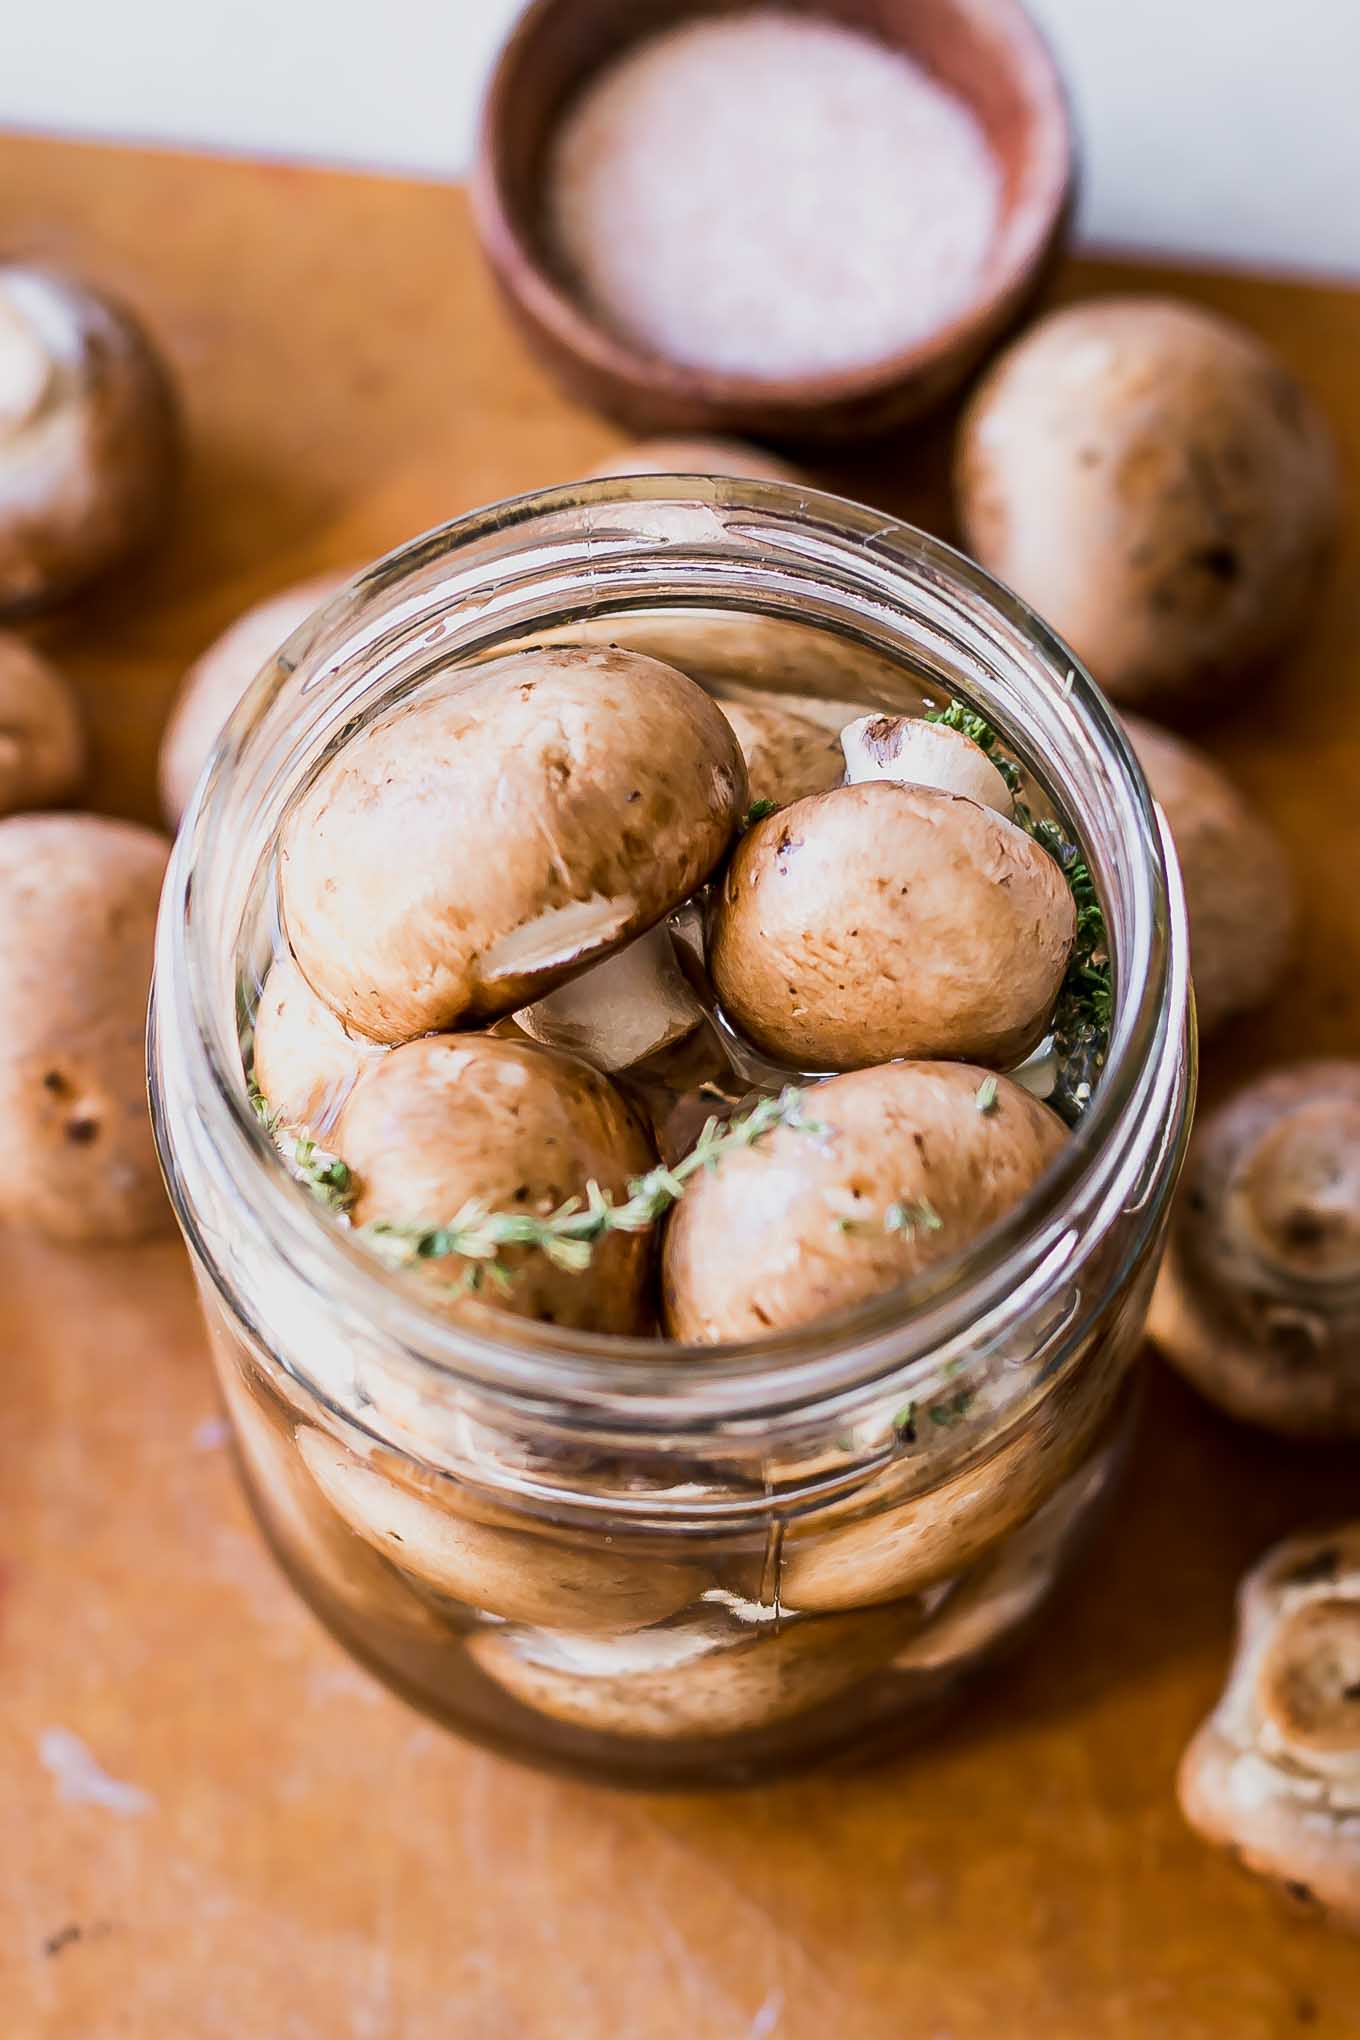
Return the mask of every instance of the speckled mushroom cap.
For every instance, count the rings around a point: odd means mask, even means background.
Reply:
[[[1315,404],[1267,347],[1240,326],[1185,302],[1128,296],[1058,310],[1032,327],[1001,357],[979,387],[961,423],[956,472],[958,503],[967,547],[981,563],[1019,593],[1070,643],[1114,700],[1144,708],[1189,703],[1228,689],[1285,644],[1301,620],[1337,519],[1337,464],[1331,436]]]
[[[950,1057],[1008,1065],[1019,1061],[1043,1038],[1076,935],[1071,889],[1055,861],[1017,826],[977,802],[932,788],[876,780],[810,797],[761,820],[746,832],[727,867],[714,909],[709,963],[715,988],[729,1017],[762,1053],[802,1071],[848,1069],[897,1058]]]
[[[471,1205],[490,1211],[545,1216],[572,1197],[583,1197],[591,1180],[620,1201],[631,1178],[648,1170],[655,1157],[637,1119],[609,1079],[578,1058],[531,1043],[481,1035],[435,1035],[396,1048],[366,1071],[345,1105],[331,1143],[352,1172],[355,1194],[351,1216],[358,1227],[376,1222],[429,1228],[449,1223]],[[614,1233],[596,1247],[590,1266],[580,1272],[558,1266],[537,1248],[508,1248],[499,1258],[507,1283],[487,1282],[473,1295],[462,1286],[471,1264],[455,1257],[421,1263],[430,1301],[438,1308],[466,1315],[491,1310],[589,1331],[635,1334],[647,1324],[650,1242],[644,1234]]]
[[[1296,1901],[1319,1909],[1360,1932],[1360,1523],[1294,1537],[1276,1546],[1245,1578],[1239,1594],[1239,1631],[1222,1696],[1186,1751],[1179,1773],[1179,1797],[1186,1819],[1207,1840],[1230,1851],[1247,1867],[1281,1884]]]
[[[145,1034],[156,916],[169,845],[149,830],[101,816],[15,815],[0,823],[0,1121],[5,1128],[0,1217],[70,1241],[126,1241],[168,1226],[170,1215],[155,1154],[146,1097]]]
[[[724,700],[718,704],[737,737],[747,766],[749,799],[752,803],[769,802],[782,806],[840,784],[844,776],[844,761],[838,737],[808,718],[782,709]]]
[[[144,330],[125,307],[57,271],[11,262],[0,266],[0,613],[17,611],[62,598],[142,545],[162,518],[173,479],[178,449],[175,410],[168,376]]]
[[[1360,1062],[1319,1061],[1283,1068],[1247,1086],[1199,1124],[1193,1139],[1150,1318],[1150,1332],[1162,1351],[1205,1394],[1236,1416],[1288,1434],[1323,1436],[1360,1434]]]
[[[303,975],[354,1031],[391,1043],[432,1030],[477,1025],[529,1005],[579,970],[621,948],[689,896],[718,864],[745,808],[746,774],[737,740],[711,697],[676,669],[629,652],[561,648],[516,654],[454,678],[447,692],[402,707],[360,732],[324,764],[284,821],[280,847],[280,901],[286,933]]]
[[[1207,755],[1183,740],[1132,715],[1124,722],[1154,795],[1167,815],[1185,884],[1198,1024],[1205,1037],[1230,1017],[1263,1004],[1275,990],[1288,960],[1296,919],[1296,887],[1287,859],[1272,826]]]
[[[726,1155],[718,1169],[696,1177],[668,1223],[663,1252],[663,1295],[667,1330],[678,1339],[708,1343],[752,1339],[803,1324],[900,1286],[927,1265],[959,1253],[1019,1202],[1063,1145],[1066,1129],[1051,1111],[1010,1080],[964,1064],[897,1062],[835,1078],[808,1089],[803,1125],[782,1127],[755,1146]]]

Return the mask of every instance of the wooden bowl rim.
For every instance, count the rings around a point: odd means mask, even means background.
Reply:
[[[1077,173],[1076,134],[1069,93],[1048,41],[1020,0],[946,0],[964,16],[987,18],[1000,27],[1018,84],[1033,113],[1031,132],[1043,146],[1030,148],[1028,168],[1037,181],[1015,218],[998,232],[973,299],[951,319],[899,352],[853,368],[795,377],[769,377],[704,370],[640,348],[597,318],[555,276],[507,203],[503,175],[503,143],[512,111],[512,81],[549,17],[580,0],[531,0],[499,51],[482,104],[471,187],[475,224],[491,266],[534,319],[563,347],[602,375],[666,400],[696,402],[744,413],[760,405],[807,409],[848,404],[883,396],[975,345],[1003,324],[1050,252],[1073,203]],[[689,13],[696,0],[677,0],[676,21]]]

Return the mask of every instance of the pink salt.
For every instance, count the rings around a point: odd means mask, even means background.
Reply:
[[[998,228],[1001,174],[972,111],[904,55],[838,23],[756,7],[748,12],[684,24],[640,45],[591,83],[562,122],[548,165],[549,230],[574,289],[595,315],[638,344],[685,365],[772,381],[871,365],[939,330],[967,302]]]

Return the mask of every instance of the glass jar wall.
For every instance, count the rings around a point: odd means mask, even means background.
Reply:
[[[863,1755],[908,1727],[1015,1635],[1059,1580],[1114,1479],[1132,1417],[1142,1320],[1187,1125],[1192,1079],[1183,910],[1142,781],[1108,711],[1060,644],[978,570],[919,534],[843,503],[776,485],[637,477],[552,493],[463,520],[380,563],[298,632],[234,718],[178,840],[162,918],[152,1021],[152,1105],[171,1191],[193,1253],[243,1471],[264,1528],[299,1590],[351,1649],[402,1692],[470,1735],[531,1759],[650,1783],[746,1779],[842,1749]],[[252,1109],[240,1049],[242,1015],[278,933],[271,880],[280,818],[318,761],[375,715],[519,644],[610,641],[664,657],[719,693],[794,695],[826,716],[962,697],[986,715],[1088,860],[1106,911],[1116,990],[1109,1054],[1089,1108],[1031,1200],[961,1256],[870,1305],[748,1346],[700,1349],[575,1334],[513,1318],[471,1325],[430,1312],[290,1179]]]

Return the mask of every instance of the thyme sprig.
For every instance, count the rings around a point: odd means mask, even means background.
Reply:
[[[873,1220],[841,1215],[834,1220],[836,1230],[844,1234],[865,1235],[880,1231],[889,1234],[904,1234],[913,1239],[920,1232],[934,1233],[942,1230],[944,1222],[931,1203],[925,1198],[913,1201],[897,1201],[889,1205],[879,1220]]]
[[[295,1133],[285,1124],[282,1114],[273,1109],[257,1085],[252,1082],[249,1093],[250,1102],[265,1132],[274,1143],[295,1176],[307,1186],[318,1199],[336,1213],[344,1213],[354,1195],[351,1173],[345,1162],[336,1155],[325,1150],[306,1132]]]
[[[447,1223],[427,1225],[374,1221],[362,1227],[363,1235],[394,1268],[456,1257],[491,1268],[507,1248],[539,1249],[554,1266],[575,1274],[586,1270],[599,1243],[612,1234],[644,1232],[680,1200],[689,1181],[703,1171],[715,1170],[727,1154],[749,1147],[782,1126],[816,1134],[828,1129],[805,1115],[803,1089],[789,1085],[777,1096],[763,1098],[747,1113],[725,1125],[714,1116],[706,1122],[694,1147],[670,1168],[662,1164],[629,1182],[625,1201],[618,1203],[592,1179],[583,1197],[572,1197],[548,1215],[493,1210],[471,1199]]]
[[[762,798],[752,802],[742,820],[741,827],[744,832],[771,814],[777,811],[778,803],[772,799]]]

